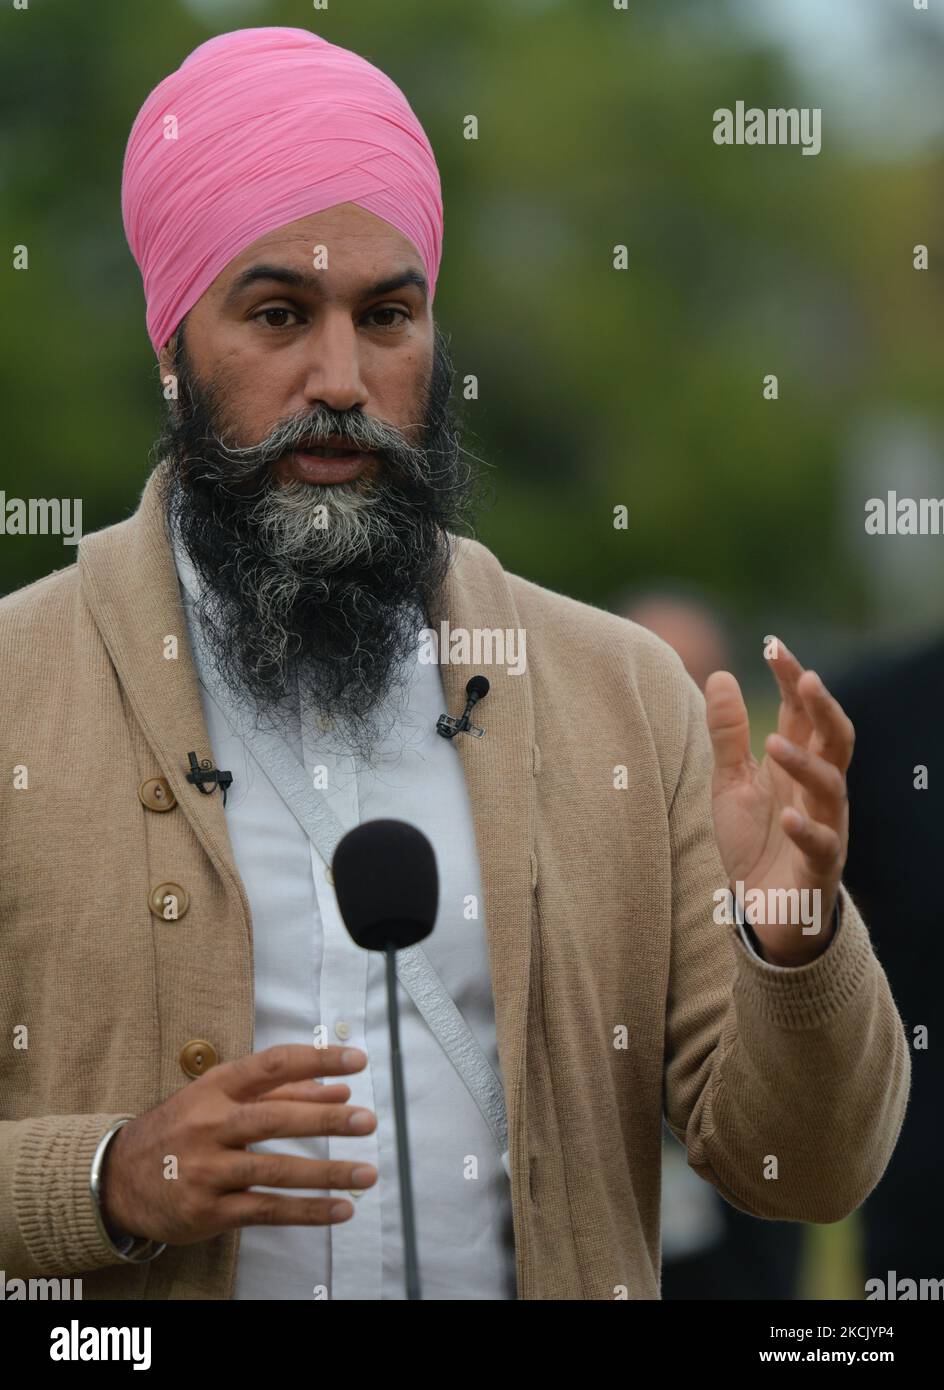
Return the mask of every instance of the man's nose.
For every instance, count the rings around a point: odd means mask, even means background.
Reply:
[[[303,391],[307,405],[321,403],[333,410],[342,411],[365,406],[369,395],[363,381],[360,354],[360,340],[357,327],[351,320],[349,313],[328,310],[321,315],[310,336],[308,347],[308,369]]]

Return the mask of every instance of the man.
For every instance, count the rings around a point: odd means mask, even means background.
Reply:
[[[346,939],[333,890],[329,852],[336,829],[389,815],[417,824],[435,844],[442,900],[420,982],[404,970],[404,1040],[421,1274],[427,1298],[658,1299],[660,1130],[663,1111],[694,1169],[740,1209],[774,1219],[836,1221],[857,1206],[881,1178],[903,1119],[911,1068],[902,1026],[863,922],[841,885],[852,726],[822,684],[783,647],[769,653],[784,704],[763,766],[751,760],[746,712],[734,677],[716,672],[703,699],[669,648],[637,626],[509,575],[483,546],[455,535],[470,489],[447,403],[450,369],[432,314],[443,214],[433,153],[404,97],[376,68],[300,29],[228,33],[200,47],[148,97],[128,140],[123,191],[126,230],[144,277],[148,326],[169,399],[159,461],[133,518],[83,539],[77,562],[0,604],[5,778],[2,801],[5,1059],[0,1147],[0,1260],[9,1275],[82,1272],[86,1298],[400,1298],[403,1274],[381,962]],[[438,738],[438,715],[463,712],[467,679],[487,668],[482,737]],[[813,928],[776,911],[736,932],[730,905],[789,895],[817,906]]]

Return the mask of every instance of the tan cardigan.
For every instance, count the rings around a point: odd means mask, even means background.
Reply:
[[[713,838],[710,807],[711,756],[701,697],[670,648],[638,626],[509,574],[482,544],[461,540],[433,625],[527,630],[527,674],[490,666],[485,739],[457,739],[469,788],[482,867],[500,1061],[506,1082],[519,1297],[526,1299],[659,1299],[661,1114],[687,1147],[689,1164],[738,1208],[765,1218],[834,1222],[858,1207],[883,1174],[902,1124],[910,1081],[910,1054],[902,1024],[862,920],[843,889],[840,932],[816,962],[781,972],[752,956],[731,928],[713,923],[714,892],[726,883]],[[77,562],[0,601],[0,1116],[0,1266],[8,1278],[82,1274],[85,1298],[230,1298],[239,1233],[167,1251],[144,1267],[116,1263],[95,1232],[87,1172],[98,1141],[115,1117],[140,1114],[188,1083],[179,1056],[190,1040],[209,1040],[224,1061],[253,1050],[252,921],[235,866],[220,795],[205,796],[185,780],[188,750],[211,757],[178,587],[152,476],[133,517],[82,539]],[[149,890],[166,881],[185,886],[191,904],[184,920],[167,924],[148,910]],[[163,774],[179,804],[158,815],[141,803],[139,785]],[[470,668],[442,666],[449,711],[459,710]],[[178,636],[180,659],[164,659],[164,638]],[[629,790],[613,787],[618,765],[628,768]],[[14,769],[26,767],[29,788],[14,789]],[[773,1155],[779,1176],[764,1176]]]

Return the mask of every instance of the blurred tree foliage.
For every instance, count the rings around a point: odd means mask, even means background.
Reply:
[[[8,496],[83,496],[86,532],[131,512],[147,474],[160,403],[139,277],[124,240],[120,209],[121,163],[130,125],[149,90],[211,34],[257,24],[305,25],[372,60],[400,84],[427,130],[440,163],[445,199],[444,261],[434,310],[452,339],[459,388],[467,373],[478,377],[480,399],[463,404],[470,451],[486,462],[496,501],[481,517],[477,532],[511,570],[595,603],[667,573],[696,582],[743,619],[784,607],[838,624],[861,621],[862,578],[837,545],[837,468],[851,420],[868,404],[887,399],[940,415],[938,338],[942,314],[939,245],[926,274],[913,271],[910,247],[938,225],[942,169],[932,158],[879,162],[830,140],[831,93],[806,89],[778,51],[732,34],[726,5],[705,0],[697,29],[685,3],[615,11],[610,3],[503,0],[332,0],[326,12],[300,4],[99,0],[93,5],[34,0],[25,12],[7,7],[0,24],[5,332],[0,343],[6,430],[0,486]],[[816,105],[823,109],[823,152],[809,159],[796,147],[716,147],[711,113],[740,99],[759,106]],[[56,537],[0,538],[0,593],[74,560]],[[12,270],[12,246],[29,247],[29,271]],[[762,399],[762,379],[779,376],[780,401]],[[463,119],[471,112],[480,121],[477,141],[463,139]],[[629,507],[629,529],[613,529],[613,508]],[[628,246],[629,269],[613,269],[613,248]],[[706,20],[713,9],[724,41]]]

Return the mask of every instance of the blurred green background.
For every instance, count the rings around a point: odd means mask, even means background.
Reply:
[[[83,497],[86,533],[126,516],[137,504],[161,407],[139,276],[122,235],[120,165],[129,128],[147,92],[203,40],[232,28],[260,25],[306,26],[366,56],[398,81],[425,127],[441,165],[446,241],[434,311],[450,337],[459,381],[474,373],[480,397],[463,405],[469,450],[486,464],[495,498],[476,530],[510,570],[597,605],[620,607],[638,590],[680,580],[717,607],[756,708],[768,714],[761,646],[765,633],[784,635],[807,665],[836,664],[934,628],[942,617],[942,537],[865,537],[864,501],[894,488],[903,496],[944,497],[940,339],[942,304],[942,11],[916,12],[910,0],[660,0],[616,10],[611,0],[331,0],[327,10],[285,0],[33,0],[0,18],[2,229],[7,258],[0,357],[5,443],[0,485],[8,496]],[[749,105],[822,108],[823,147],[815,158],[794,147],[717,147],[712,139],[714,109]],[[854,1221],[816,1232],[806,1284],[815,1297],[858,1296]],[[75,552],[55,537],[0,537],[0,594],[73,562]],[[29,247],[29,271],[11,269],[15,245]],[[779,401],[762,398],[765,374],[779,376]],[[913,246],[928,245],[930,269],[913,269]],[[479,139],[463,139],[463,119],[478,116]],[[613,529],[613,507],[628,507],[628,529]],[[628,247],[628,270],[613,269],[615,246]]]

